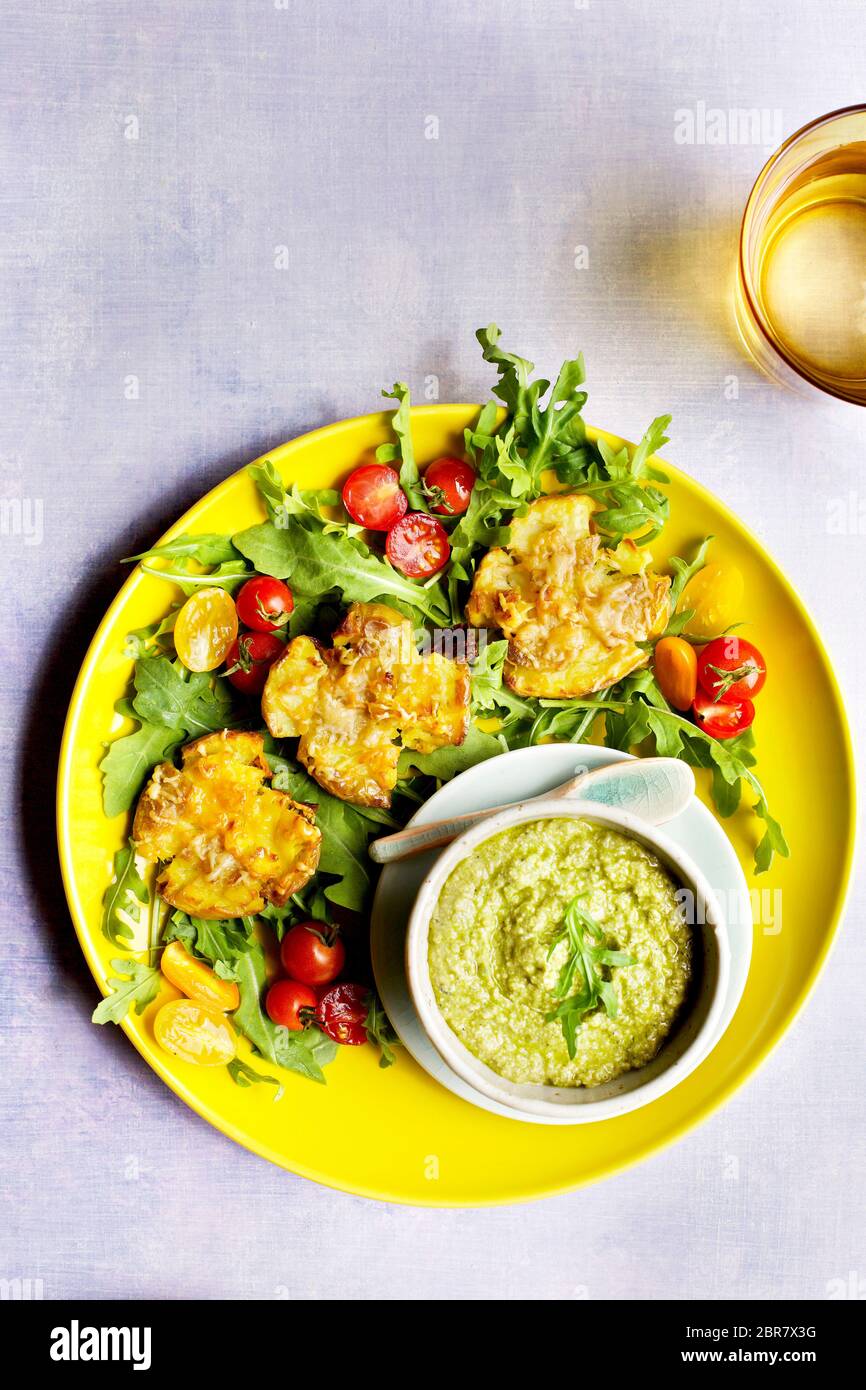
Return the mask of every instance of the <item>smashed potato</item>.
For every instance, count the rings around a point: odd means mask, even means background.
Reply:
[[[322,834],[315,825],[315,810],[264,784],[272,776],[263,752],[264,742],[260,734],[224,730],[199,739],[184,748],[180,770],[168,762],[157,766],[139,801],[132,830],[137,852],[147,860],[164,863],[156,884],[160,895],[172,906],[202,918],[228,918],[260,912],[268,901],[281,905],[310,880],[318,864]]]
[[[611,685],[646,663],[647,655],[638,645],[662,633],[668,621],[670,579],[648,569],[649,557],[627,540],[611,552],[591,530],[592,499],[582,495],[556,495],[538,499],[512,524],[509,546],[490,550],[478,566],[465,616],[473,626],[497,628],[510,640],[504,674],[508,686],[519,695],[553,698],[577,698]]]
[[[355,603],[334,635],[332,649],[324,649],[307,635],[294,638],[268,674],[262,702],[264,720],[275,737],[299,737],[298,758],[313,778],[333,795],[358,804],[380,807],[390,806],[401,745],[424,753],[446,745],[463,743],[469,724],[469,674],[466,664],[433,652],[420,656],[414,644],[411,623],[395,610],[381,603]]]

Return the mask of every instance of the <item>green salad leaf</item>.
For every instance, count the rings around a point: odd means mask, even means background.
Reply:
[[[184,738],[184,730],[158,724],[142,723],[140,728],[111,742],[99,766],[103,779],[103,805],[106,816],[110,818],[129,811],[150,771],[160,762],[171,758]]]
[[[688,561],[678,556],[671,557],[668,563],[673,573],[673,577],[669,594],[670,612],[671,616],[665,631],[665,636],[681,634],[684,628],[694,615],[694,610],[678,610],[686,586],[694,576],[706,566],[708,549],[714,537],[710,534],[701,541],[692,560]]]
[[[270,754],[270,762],[277,767],[271,784],[278,789],[287,792],[293,799],[316,806],[316,824],[323,835],[318,870],[329,880],[323,890],[327,902],[358,912],[364,911],[370,889],[372,866],[367,853],[368,841],[378,832],[377,823],[368,813],[368,809],[355,806],[329,794],[308,776],[296,763],[283,757],[278,765]]]
[[[268,1084],[275,1087],[275,1093],[272,1099],[274,1103],[280,1100],[284,1093],[284,1088],[277,1078],[264,1073],[258,1072],[248,1064],[235,1057],[227,1065],[228,1072],[232,1080],[239,1086],[243,1088],[248,1088],[256,1084]]]
[[[309,528],[290,515],[283,527],[269,521],[239,532],[233,539],[237,548],[259,572],[290,581],[294,591],[305,596],[320,597],[338,589],[345,603],[396,600],[434,623],[440,624],[447,619],[448,608],[444,593],[438,584],[424,586],[406,578],[356,538]]]
[[[684,715],[672,710],[665,700],[650,670],[644,668],[612,688],[605,710],[605,744],[628,751],[650,738],[658,755],[681,758],[692,766],[709,769],[713,773],[711,788],[714,804],[723,818],[732,815],[740,805],[744,788],[750,788],[756,798],[751,809],[764,824],[764,833],[755,850],[755,871],[757,875],[770,868],[775,854],[788,858],[790,851],[779,823],[770,814],[764,789],[752,769],[756,761],[752,753],[754,739],[751,730],[735,739],[721,741],[710,736]]]
[[[504,682],[504,666],[509,645],[507,640],[501,639],[485,645],[473,665],[471,676],[471,697],[474,710],[520,717],[535,716],[534,707],[527,701],[513,694]]]
[[[411,427],[409,387],[404,383],[396,382],[391,391],[383,390],[382,395],[397,401],[398,405],[392,416],[392,427],[397,441],[381,444],[376,451],[376,458],[383,463],[400,462],[399,475],[400,485],[407,496],[411,510],[426,510],[427,503],[415,458]]]
[[[190,673],[164,655],[147,655],[137,660],[134,676],[135,694],[131,701],[121,701],[118,711],[139,721],[140,728],[111,742],[99,766],[103,776],[103,802],[105,813],[109,818],[130,809],[148,775],[159,762],[171,759],[185,740],[237,724],[232,712],[231,699],[225,682],[206,673]]]
[[[111,966],[117,974],[109,978],[108,983],[114,991],[101,1001],[92,1014],[92,1023],[103,1024],[110,1022],[119,1023],[134,1005],[137,1014],[141,1014],[144,1010],[158,995],[162,979],[159,969],[131,959],[118,958],[111,961]]]
[[[218,533],[208,533],[192,534],[185,533],[169,541],[122,560],[121,563],[134,563],[157,558],[169,560],[182,559],[192,559],[204,566],[216,566],[238,561],[239,557],[229,537]]]
[[[204,960],[213,967],[220,978],[237,981],[237,959],[253,948],[255,942],[253,936],[254,919],[248,917],[237,919],[204,919],[191,916],[177,909],[171,915],[163,930],[162,945],[179,939],[192,954]]]
[[[135,715],[145,724],[163,725],[172,729],[181,729],[191,739],[226,727],[231,721],[231,698],[225,682],[214,678],[211,673],[186,671],[179,662],[175,663],[164,656],[149,656],[137,661],[134,681],[136,692],[132,705]]]
[[[233,1023],[248,1039],[259,1054],[277,1065],[323,1084],[325,1080],[323,1070],[336,1056],[337,1046],[316,1027],[311,1026],[299,1032],[292,1032],[273,1023],[262,1008],[262,996],[266,980],[265,957],[260,944],[256,944],[238,959],[238,986],[241,1003],[232,1016]]]
[[[394,1064],[396,1058],[393,1048],[399,1041],[396,1033],[386,1015],[377,995],[373,991],[364,1025],[368,1041],[379,1048],[380,1054],[379,1067],[385,1069]]]
[[[468,768],[508,750],[508,744],[502,735],[485,732],[472,722],[463,744],[444,746],[431,752],[422,753],[405,748],[401,751],[398,767],[398,776],[405,779],[419,774],[445,782]]]
[[[103,897],[102,930],[104,936],[116,947],[126,949],[138,930],[143,929],[148,920],[150,894],[147,886],[139,874],[135,860],[135,847],[130,839],[127,845],[117,851],[114,857],[114,876]]]

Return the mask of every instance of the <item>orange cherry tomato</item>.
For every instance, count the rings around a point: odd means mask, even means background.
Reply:
[[[695,697],[697,686],[697,655],[692,645],[678,636],[662,637],[656,644],[653,657],[653,667],[656,680],[667,701],[677,710],[689,709]]]
[[[221,979],[207,964],[194,958],[180,941],[176,940],[169,943],[164,949],[160,964],[162,972],[171,983],[189,998],[223,1011],[234,1011],[240,1003],[238,987],[234,982]]]
[[[235,1032],[224,1014],[214,1008],[185,998],[167,1003],[160,1008],[154,1019],[154,1033],[157,1041],[162,1048],[187,1062],[203,1066],[225,1065],[235,1056],[237,1044]]]
[[[211,587],[199,590],[187,599],[177,615],[173,634],[178,657],[191,672],[202,672],[214,670],[222,664],[238,632],[238,616],[234,601],[224,589]]]

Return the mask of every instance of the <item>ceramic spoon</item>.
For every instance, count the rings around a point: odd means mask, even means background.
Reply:
[[[531,800],[584,799],[631,812],[652,824],[663,824],[684,810],[694,793],[695,783],[691,767],[675,759],[659,757],[617,762],[584,772]],[[502,810],[504,806],[496,806],[454,818],[406,828],[399,832],[373,840],[369,847],[370,858],[379,863],[395,862],[420,852],[446,845],[471,826]]]

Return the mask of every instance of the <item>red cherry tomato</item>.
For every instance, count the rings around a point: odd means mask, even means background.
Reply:
[[[764,686],[766,679],[766,663],[758,648],[745,639],[733,634],[713,639],[699,654],[697,672],[700,687],[714,700],[734,703],[755,697]]]
[[[273,1022],[292,1031],[299,1031],[305,1028],[317,1006],[317,996],[315,991],[307,985],[293,980],[282,980],[272,985],[267,993],[265,1001],[266,1011]]]
[[[386,544],[386,554],[392,565],[407,577],[416,578],[426,578],[437,572],[447,563],[450,553],[450,545],[446,531],[437,519],[427,513],[410,513],[397,522],[388,533]]]
[[[339,935],[324,922],[310,921],[297,924],[290,928],[283,939],[280,951],[282,966],[288,976],[311,986],[329,985],[340,973],[345,962],[345,948]]]
[[[743,732],[751,726],[755,713],[754,705],[747,699],[736,702],[716,702],[699,688],[694,701],[692,708],[698,728],[712,737],[721,740],[732,737]]]
[[[246,582],[239,591],[236,600],[237,614],[242,624],[256,632],[275,632],[285,625],[295,605],[291,591],[281,580],[265,575],[257,575]]]
[[[240,635],[232,644],[226,658],[226,674],[234,686],[244,694],[255,695],[262,693],[270,666],[285,650],[285,643],[273,633],[248,632]]]
[[[440,514],[461,515],[467,510],[476,477],[474,470],[464,461],[444,455],[433,462],[425,471],[423,481],[425,492],[429,499],[432,510]]]
[[[370,1004],[370,990],[358,984],[345,983],[336,985],[326,991],[319,1001],[316,1018],[322,1031],[338,1043],[345,1045],[361,1045],[367,1041],[365,1026]]]
[[[386,465],[368,464],[354,470],[344,484],[342,494],[344,506],[356,523],[369,529],[387,531],[406,514],[409,500],[401,489],[397,472]]]

